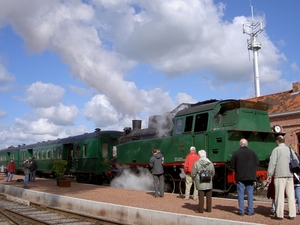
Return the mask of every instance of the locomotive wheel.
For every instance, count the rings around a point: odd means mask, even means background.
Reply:
[[[181,195],[185,195],[185,179],[181,179],[181,181],[179,183],[179,191]],[[190,189],[190,196],[192,194],[193,196],[194,188],[195,188],[193,183]]]
[[[170,174],[165,174],[164,179],[165,182],[164,191],[168,193],[174,193],[175,189],[175,182],[173,178]]]

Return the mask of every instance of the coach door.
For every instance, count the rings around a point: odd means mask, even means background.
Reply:
[[[69,144],[64,144],[63,147],[63,159],[67,160],[68,162],[68,166],[69,168],[67,169],[73,169],[74,157],[74,144],[72,143],[67,143]]]

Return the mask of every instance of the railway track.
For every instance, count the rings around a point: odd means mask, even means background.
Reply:
[[[112,221],[108,219],[97,218],[93,216],[65,210],[40,205],[19,199],[15,199],[12,197],[10,201],[5,195],[0,195],[0,225],[10,225],[14,224],[21,225],[57,225],[62,224],[66,225],[70,224],[75,225],[91,225],[95,224],[100,225],[117,225],[115,224],[129,225],[126,223],[122,223],[118,221]]]

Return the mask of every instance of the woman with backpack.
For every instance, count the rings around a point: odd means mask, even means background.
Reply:
[[[212,210],[212,179],[215,173],[214,165],[213,164],[206,156],[206,151],[201,149],[198,153],[200,157],[200,159],[194,163],[193,169],[191,175],[196,184],[196,188],[198,191],[199,202],[197,211],[200,213],[204,213],[204,196],[206,196],[206,212],[211,212]],[[201,176],[202,173],[205,176]]]

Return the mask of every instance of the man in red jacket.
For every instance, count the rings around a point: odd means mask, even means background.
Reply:
[[[185,200],[188,200],[190,196],[190,190],[193,183],[194,185],[193,199],[196,200],[198,199],[198,192],[195,186],[195,182],[193,180],[191,176],[191,174],[193,167],[194,163],[199,159],[199,155],[196,153],[196,149],[193,145],[191,148],[190,146],[190,152],[186,157],[184,164],[184,171],[186,175],[185,182]]]
[[[13,159],[12,158],[8,164],[7,169],[8,174],[7,172],[6,182],[10,181],[11,182],[15,173],[16,173],[16,166]]]

